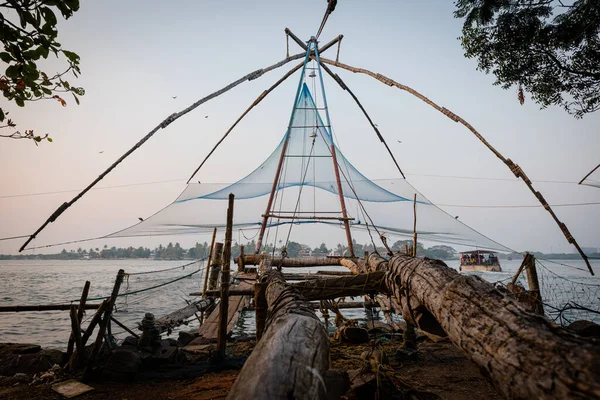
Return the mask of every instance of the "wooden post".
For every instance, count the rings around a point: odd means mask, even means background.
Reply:
[[[221,280],[221,288],[219,320],[219,328],[217,334],[217,351],[218,357],[221,361],[225,358],[229,302],[230,270],[231,251],[232,239],[233,212],[234,208],[234,193],[229,193],[229,203],[227,211],[227,220],[226,231],[223,254],[222,275]]]
[[[83,345],[85,346],[95,327],[101,320],[102,316],[108,305],[109,300],[108,299],[101,303],[96,312],[91,320],[89,325],[83,334],[82,341]]]
[[[334,170],[338,189],[338,193],[340,202],[344,226],[348,243],[348,247],[350,252],[350,256],[354,258],[354,250],[346,207],[340,177],[339,170],[339,166],[337,160],[336,150],[334,144],[331,144],[331,152],[334,164]]]
[[[245,267],[244,260],[244,246],[240,246],[240,255],[238,259],[238,272],[243,272]]]
[[[106,332],[106,328],[109,323],[117,296],[125,275],[125,271],[121,268],[118,272],[112,292],[103,317],[99,324],[99,331],[91,354],[86,366],[84,373],[84,380],[88,380],[91,377],[92,369],[94,365],[95,359],[101,347],[105,332]]]
[[[266,285],[265,283],[259,282],[254,285],[254,301],[256,324],[256,337],[257,343],[260,341],[264,332],[266,322],[268,305],[266,299],[265,295]]]
[[[223,243],[217,242],[214,247],[214,253],[212,259],[212,264],[211,266],[208,287],[209,290],[214,290],[217,288],[218,282],[219,273],[221,268],[221,262],[223,247]]]
[[[417,206],[417,195],[415,192],[414,197],[414,201],[413,205],[414,215],[413,236],[413,249],[412,256],[416,258],[417,252],[417,210],[416,212]]]
[[[83,289],[77,313],[77,318],[79,329],[81,331],[80,325],[82,320],[89,291],[90,285],[90,281],[86,281]],[[65,359],[68,361],[73,353],[73,347],[75,341],[74,330],[72,330],[68,343],[67,351]]]
[[[205,297],[207,288],[208,278],[208,277],[210,273],[212,257],[213,257],[213,251],[217,230],[216,226],[213,231],[209,253],[205,271],[204,282],[202,294],[202,297]]]
[[[85,361],[85,351],[82,342],[80,325],[80,321],[77,315],[76,306],[72,304],[70,311],[70,315],[72,331],[72,336],[76,345],[76,349],[79,360],[80,365],[84,365]]]
[[[526,267],[527,276],[528,280],[529,290],[535,298],[534,312],[540,315],[544,315],[544,311],[540,288],[537,273],[535,262],[535,257],[532,255],[530,255],[529,260]]]

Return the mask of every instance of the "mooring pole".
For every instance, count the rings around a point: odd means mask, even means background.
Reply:
[[[416,258],[417,252],[417,195],[415,192],[414,197],[414,201],[413,205],[414,215],[413,236],[413,251],[412,256]]]
[[[212,259],[212,264],[210,269],[210,273],[208,285],[208,290],[216,290],[218,283],[218,278],[221,267],[222,255],[223,247],[223,243],[217,242],[214,247],[214,253]]]
[[[209,273],[210,273],[211,263],[213,255],[213,251],[217,230],[216,226],[213,231],[209,253],[205,271],[204,282],[202,294],[202,297],[205,297],[206,295],[207,286]]]
[[[535,298],[534,312],[541,315],[544,315],[543,301],[542,300],[539,282],[536,268],[535,257],[530,254],[529,261],[526,266],[526,271],[528,280],[529,290]]]
[[[217,334],[217,349],[218,357],[221,361],[225,358],[228,316],[230,276],[230,264],[231,256],[232,234],[233,216],[234,206],[234,193],[229,193],[229,203],[227,211],[227,222],[224,246],[223,257],[220,300],[219,321],[219,328]]]
[[[266,284],[262,282],[257,282],[254,286],[254,303],[256,323],[256,337],[257,343],[261,339],[265,329],[268,307],[265,291],[266,289]]]

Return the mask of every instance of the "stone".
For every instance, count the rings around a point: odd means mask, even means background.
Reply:
[[[584,320],[579,320],[570,324],[567,328],[570,331],[578,335],[585,337],[596,338],[600,338],[600,325],[590,321]]]
[[[23,373],[29,375],[40,373],[46,371],[56,364],[62,365],[65,355],[66,354],[58,350],[50,349],[42,350],[31,354],[31,350],[27,350],[25,354],[16,354],[12,353],[0,355],[0,375],[7,376],[13,376],[18,373]]]
[[[142,330],[142,334],[139,340],[139,347],[154,347],[158,346],[161,339],[160,337],[160,333],[155,324],[155,316],[151,313],[146,313],[140,325]]]
[[[178,341],[181,346],[185,346],[188,344],[198,336],[189,332],[181,331],[178,336]]]
[[[169,346],[174,347],[178,347],[179,345],[178,341],[172,338],[168,338],[161,340],[160,344],[162,347]]]
[[[120,348],[113,351],[104,368],[102,373],[105,378],[121,381],[133,381],[142,364],[141,356],[135,351],[128,349]]]
[[[416,361],[418,358],[418,352],[416,349],[406,348],[401,348],[396,351],[395,356],[396,360],[400,362],[409,361]]]
[[[121,344],[121,347],[125,347],[129,346],[133,347],[137,347],[138,343],[138,338],[137,338],[133,336],[127,336]]]

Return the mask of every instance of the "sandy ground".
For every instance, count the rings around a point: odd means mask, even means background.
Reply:
[[[398,361],[394,355],[401,346],[401,342],[392,341],[380,343],[387,355],[390,363],[387,369],[397,384],[435,393],[445,399],[478,399],[493,400],[502,398],[474,364],[465,358],[463,354],[448,342],[438,343],[426,341],[419,344],[418,360],[412,361]],[[95,399],[130,400],[179,399],[224,399],[240,371],[233,369],[224,371],[205,373],[191,379],[146,379],[128,383],[93,381],[89,383],[95,390],[77,397],[82,400]],[[8,400],[43,399],[65,399],[51,389],[51,384],[57,382],[30,384],[32,378],[18,377],[0,377],[0,398]],[[338,344],[331,342],[331,369],[351,370],[363,368],[364,362],[359,355],[364,351],[370,349],[371,345],[356,345]],[[228,350],[232,356],[245,357],[250,354],[254,342],[231,344]],[[63,376],[60,380],[73,377]]]

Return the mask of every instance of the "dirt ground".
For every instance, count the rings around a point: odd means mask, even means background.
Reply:
[[[445,399],[478,399],[493,400],[502,398],[474,364],[468,360],[450,343],[435,343],[428,341],[419,343],[418,360],[410,361],[399,361],[395,356],[396,350],[403,346],[400,341],[381,342],[381,347],[385,352],[389,361],[389,366],[385,368],[394,376],[393,380],[417,389],[434,393]],[[143,400],[166,399],[225,399],[240,370],[231,369],[223,371],[203,373],[192,379],[146,379],[128,383],[93,381],[89,383],[95,390],[77,397],[82,400]],[[43,399],[64,399],[51,389],[51,384],[57,382],[31,384],[31,377],[0,377],[0,398],[8,400]],[[359,357],[363,351],[371,349],[372,345],[356,345],[338,344],[331,342],[331,369],[351,370],[363,368],[365,362]],[[250,353],[254,342],[231,344],[228,350],[231,355],[237,357],[246,357]],[[73,377],[64,376],[61,380]]]

